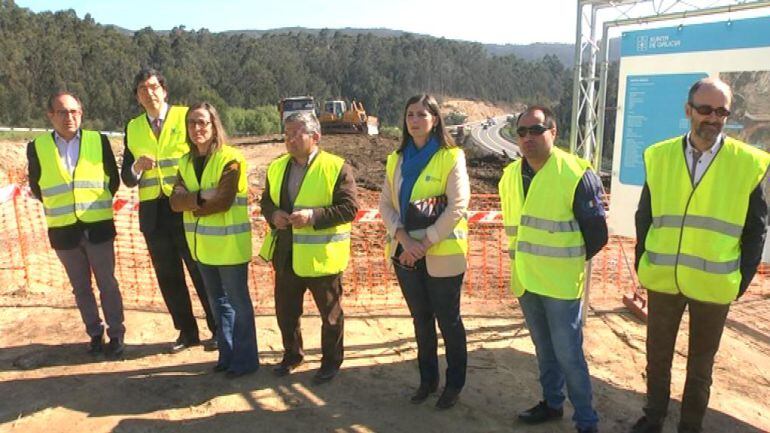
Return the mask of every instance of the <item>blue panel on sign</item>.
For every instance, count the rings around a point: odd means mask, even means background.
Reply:
[[[645,180],[643,151],[652,144],[687,132],[690,128],[689,121],[684,112],[689,88],[698,80],[708,75],[704,73],[687,73],[689,74],[637,75],[627,77],[622,138],[622,147],[619,178],[621,183],[642,186]]]
[[[688,25],[630,32],[623,32],[621,40],[621,56],[639,56],[691,52],[763,47],[770,46],[770,16],[740,20]]]

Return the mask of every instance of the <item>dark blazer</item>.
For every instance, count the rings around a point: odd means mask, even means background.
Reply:
[[[358,211],[357,188],[354,175],[347,160],[343,165],[333,190],[332,206],[322,208],[314,208],[314,217],[313,228],[318,229],[328,228],[353,221]],[[272,230],[276,230],[272,220],[273,213],[279,209],[291,214],[293,210],[293,203],[289,201],[287,189],[288,178],[292,163],[289,163],[284,173],[279,204],[274,203],[270,197],[269,190],[269,179],[266,179],[265,187],[260,200],[261,212],[268,222]],[[273,258],[273,266],[277,272],[292,266],[292,227],[284,230],[278,230]],[[313,164],[315,157],[309,164]]]
[[[56,250],[64,250],[76,248],[83,236],[92,243],[98,243],[113,239],[116,234],[114,220],[110,220],[88,223],[79,221],[72,225],[62,227],[48,228],[48,234],[51,247]],[[113,197],[119,188],[120,180],[113,152],[108,139],[105,135],[101,134],[103,162],[104,171],[109,180],[109,189]],[[27,146],[28,172],[29,185],[32,193],[38,200],[42,201],[42,197],[39,182],[41,175],[41,167],[39,158],[36,152],[33,139]]]
[[[164,226],[180,226],[183,224],[182,217],[182,213],[173,212],[170,206],[169,199],[161,193],[160,198],[140,202],[139,207],[139,221],[140,231],[145,234],[153,232],[156,228]],[[128,145],[130,138],[126,127],[125,132],[123,161],[121,168],[121,178],[126,186],[130,188],[138,185],[140,179],[135,176],[131,168],[135,161],[135,157],[129,149]],[[145,118],[149,125],[149,120],[145,114]]]

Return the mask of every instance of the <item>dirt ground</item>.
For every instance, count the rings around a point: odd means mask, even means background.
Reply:
[[[127,310],[128,348],[122,361],[95,360],[85,353],[84,336],[76,308],[0,306],[0,401],[0,432],[48,433],[53,432],[209,432],[213,431],[328,432],[574,432],[569,419],[572,412],[568,404],[564,420],[535,428],[515,423],[515,413],[540,400],[533,346],[515,303],[493,314],[466,313],[464,319],[469,341],[468,379],[459,404],[448,412],[434,409],[435,395],[422,405],[409,404],[408,398],[418,383],[414,337],[408,313],[404,308],[368,314],[362,313],[346,317],[346,360],[339,376],[329,384],[311,385],[311,376],[319,366],[320,319],[310,312],[302,323],[308,352],[305,364],[288,378],[274,378],[269,368],[281,358],[281,343],[275,320],[271,315],[258,316],[257,325],[262,368],[255,374],[231,381],[210,371],[217,356],[198,347],[175,355],[164,353],[175,336],[168,314]],[[755,313],[768,318],[767,298],[741,304],[732,313],[716,363],[710,408],[705,419],[707,432],[769,432],[770,373],[766,370],[770,347],[766,333],[747,332]],[[600,415],[602,432],[626,432],[643,405],[644,375],[644,326],[621,309],[591,312],[585,331],[585,348],[592,377],[596,408]],[[680,337],[673,370],[672,411],[665,432],[674,432],[684,375],[686,344]]]
[[[312,375],[319,366],[320,320],[312,308],[303,322],[308,361],[291,376],[279,379],[271,375],[271,365],[281,360],[281,342],[274,316],[268,314],[256,317],[262,369],[255,374],[231,381],[210,371],[217,356],[198,347],[172,356],[167,349],[176,336],[170,318],[161,308],[139,310],[127,303],[126,322],[128,348],[122,360],[110,361],[85,354],[85,335],[76,309],[53,302],[47,306],[24,306],[12,297],[0,298],[0,432],[48,433],[265,431],[276,432],[543,432],[573,432],[569,403],[563,420],[535,428],[515,423],[516,412],[531,406],[541,398],[533,346],[516,302],[510,296],[484,309],[468,301],[463,307],[469,345],[468,381],[457,407],[447,411],[435,410],[436,395],[421,405],[409,404],[409,397],[419,383],[412,323],[405,308],[358,310],[346,317],[346,359],[340,374],[331,384],[311,385]],[[715,365],[710,407],[705,422],[707,432],[770,432],[770,291],[764,283],[733,306]],[[585,330],[585,350],[593,381],[595,402],[603,432],[625,432],[641,413],[645,390],[644,324],[631,316],[621,305],[618,289],[610,284],[593,293],[594,298],[613,301],[592,303]],[[383,179],[385,155],[397,146],[396,140],[355,136],[326,136],[321,146],[350,159],[360,186],[377,190]],[[284,150],[277,137],[239,140],[250,164],[249,181],[255,195],[261,191],[266,163]],[[474,193],[493,193],[504,161],[467,149]],[[664,432],[674,433],[685,374],[687,321],[682,324],[672,372],[672,410]],[[23,143],[1,143],[0,185],[18,178],[14,171],[23,171]]]

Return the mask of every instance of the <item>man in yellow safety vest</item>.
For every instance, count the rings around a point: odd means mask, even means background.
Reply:
[[[636,263],[640,284],[647,290],[648,306],[647,341],[647,397],[644,414],[630,430],[635,433],[660,433],[670,400],[671,368],[677,334],[685,307],[689,310],[689,346],[686,376],[678,432],[700,432],[709,399],[713,365],[731,302],[745,292],[761,260],[767,221],[767,206],[761,185],[770,164],[770,154],[722,134],[722,130],[730,113],[733,92],[727,84],[716,78],[703,78],[691,87],[684,109],[691,126],[688,133],[650,146],[644,153],[646,178],[636,216],[637,236]]]
[[[109,357],[118,357],[123,353],[125,328],[122,298],[114,275],[115,265],[114,239],[116,234],[113,216],[113,196],[118,189],[120,181],[113,153],[107,137],[99,132],[81,129],[82,106],[78,98],[69,92],[59,92],[49,97],[47,115],[55,132],[42,134],[29,144],[27,150],[30,189],[35,197],[43,203],[50,244],[59,258],[71,283],[77,306],[91,340],[88,351],[93,355],[103,353]],[[104,347],[104,328],[92,288],[92,276],[96,279],[110,342]]]
[[[343,360],[343,313],[340,301],[342,294],[342,273],[347,266],[350,254],[351,224],[358,210],[356,184],[349,164],[339,157],[319,149],[320,125],[313,113],[294,113],[285,119],[285,142],[288,153],[277,158],[268,166],[266,184],[261,199],[262,213],[271,227],[260,252],[261,257],[272,262],[275,270],[275,305],[278,324],[283,338],[284,352],[282,362],[273,370],[277,376],[285,376],[302,363],[304,355],[300,325],[304,293],[309,289],[319,310],[322,321],[321,343],[322,347],[321,367],[314,376],[314,383],[327,382],[335,377]]]

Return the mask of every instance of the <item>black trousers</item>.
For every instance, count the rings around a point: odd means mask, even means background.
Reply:
[[[199,330],[192,309],[191,300],[184,274],[183,262],[190,274],[196,292],[205,312],[207,325],[212,334],[216,332],[216,326],[202,278],[196,263],[192,257],[186,241],[183,226],[179,224],[163,224],[156,227],[152,232],[144,234],[159,286],[165,303],[172,318],[174,327],[182,333],[185,338],[192,340],[199,338]]]
[[[729,306],[701,302],[687,298],[680,294],[673,295],[660,293],[648,290],[647,358],[647,403],[644,409],[646,416],[655,421],[662,421],[666,416],[670,398],[671,367],[675,348],[675,343],[684,309],[688,307],[690,316],[686,381],[682,398],[681,416],[679,426],[680,431],[701,432],[702,422],[709,400],[714,358],[718,350]]]
[[[438,357],[438,342],[436,328],[437,321],[444,340],[447,360],[446,379],[446,386],[460,391],[465,386],[467,365],[467,348],[466,333],[460,312],[460,301],[464,274],[448,277],[433,277],[428,274],[424,258],[417,262],[413,269],[396,266],[395,272],[412,317],[418,349],[418,362],[421,383],[438,384],[439,380]]]
[[[342,294],[342,274],[308,278],[296,276],[290,264],[282,269],[276,269],[275,288],[274,296],[277,320],[282,336],[284,351],[282,362],[292,364],[300,362],[304,356],[300,319],[303,313],[303,302],[305,290],[310,290],[320,314],[322,322],[321,342],[322,350],[321,369],[328,369],[339,368],[343,361],[344,353],[343,341],[344,327],[344,316],[340,301]]]

